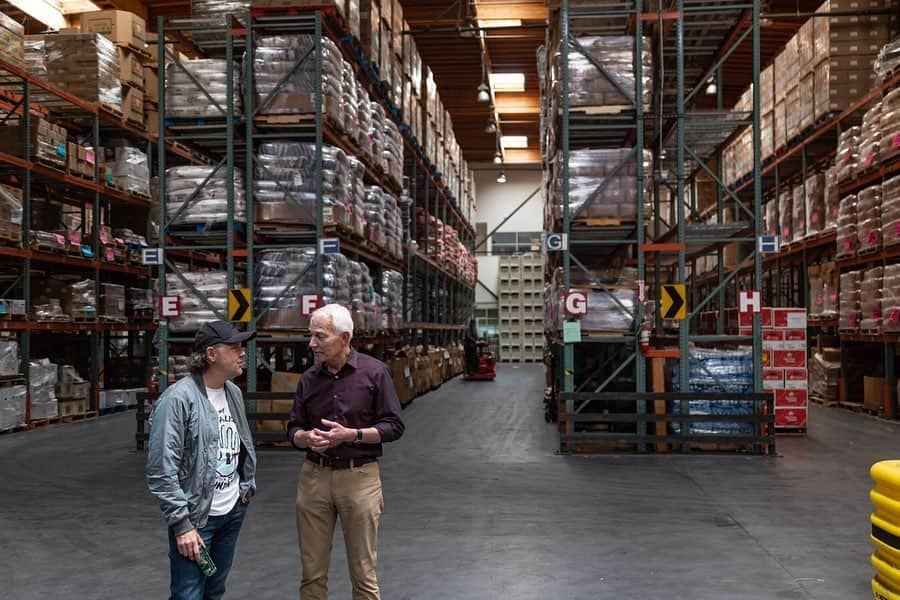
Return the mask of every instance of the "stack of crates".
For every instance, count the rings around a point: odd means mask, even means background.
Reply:
[[[543,359],[544,338],[543,325],[543,263],[540,255],[526,254],[500,257],[499,282],[500,360],[504,362],[537,362]]]

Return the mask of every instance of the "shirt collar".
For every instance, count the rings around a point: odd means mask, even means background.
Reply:
[[[350,367],[355,371],[358,367],[358,353],[355,349],[351,347],[347,360],[345,364],[338,373],[343,372],[345,368]],[[319,375],[325,375],[329,377],[333,377],[332,373],[327,368],[326,364],[324,362],[319,364]]]

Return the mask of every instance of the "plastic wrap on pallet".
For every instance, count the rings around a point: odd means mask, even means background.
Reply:
[[[805,191],[806,235],[815,235],[820,233],[825,229],[826,213],[825,190],[825,173],[816,173],[809,176],[805,181]]]
[[[358,127],[354,132],[356,141],[364,156],[370,159],[373,159],[372,116],[371,98],[362,83],[354,78],[354,84],[356,87]]]
[[[30,415],[32,419],[42,419],[53,418],[58,415],[58,405],[55,390],[58,374],[58,366],[45,358],[32,361],[29,364]]]
[[[806,213],[806,198],[805,187],[803,183],[798,183],[792,190],[792,202],[791,206],[792,212],[792,228],[794,240],[801,240],[805,238],[807,234],[806,227],[807,220]]]
[[[129,146],[122,140],[115,145],[110,145],[105,148],[105,165],[111,174],[115,184],[126,190],[149,196],[150,192],[150,174],[148,158],[146,153],[137,148]]]
[[[883,160],[891,158],[900,153],[900,87],[898,87],[887,93],[882,101],[882,109],[880,122],[881,136],[880,156]]]
[[[893,333],[900,332],[900,264],[893,264],[884,267],[882,287],[882,297],[883,329],[885,333]]]
[[[356,85],[356,77],[353,69],[349,62],[342,60],[341,63],[342,66],[341,109],[343,120],[343,129],[352,135],[357,131],[359,126],[358,89]]]
[[[20,359],[18,342],[14,339],[0,339],[0,376],[7,376],[19,374],[19,365]]]
[[[129,316],[135,316],[139,314],[150,314],[154,311],[155,305],[153,298],[153,290],[142,288],[127,287],[126,290],[126,314]]]
[[[344,64],[340,50],[330,39],[323,37],[321,43],[321,80],[316,79],[315,35],[310,34],[297,35],[267,36],[257,38],[254,53],[254,82],[255,102],[260,114],[314,113],[316,89],[321,83],[323,112],[337,124],[344,124],[342,106],[345,100],[343,88]]]
[[[315,224],[317,212],[316,197],[316,146],[312,143],[284,142],[260,143],[257,151],[254,184],[257,223]],[[349,195],[348,182],[350,165],[346,154],[339,148],[322,145],[322,156],[321,184],[323,224],[329,225],[350,223],[348,200]]]
[[[825,193],[824,197],[825,207],[825,217],[824,232],[836,230],[839,217],[840,205],[840,193],[837,178],[837,167],[833,165],[825,171]]]
[[[166,65],[165,74],[165,100],[166,118],[226,118],[228,109],[228,85],[227,76],[229,65],[225,59],[195,59],[179,62],[173,62]],[[240,69],[233,63],[232,74],[233,115],[240,115],[242,106],[240,88]]]
[[[795,240],[793,225],[793,190],[790,188],[785,188],[780,192],[778,197],[779,215],[779,224],[782,244],[789,244]]]
[[[742,348],[735,350],[711,349],[691,347],[689,362],[689,382],[688,391],[696,393],[753,393],[753,354],[750,348]],[[691,400],[688,402],[690,415],[754,415],[753,401],[724,401]],[[691,423],[690,429],[692,435],[752,435],[754,430],[753,423],[712,422],[708,423]],[[672,389],[676,392],[683,391],[679,377],[675,375],[672,380]],[[681,423],[674,422],[669,425],[675,435],[681,433]],[[677,414],[680,408],[677,403],[670,407],[670,412]]]
[[[900,36],[884,46],[879,52],[874,64],[874,70],[879,82],[884,82],[891,73],[895,73],[900,67]]]
[[[206,322],[219,319],[226,315],[227,305],[227,271],[211,271],[170,273],[166,273],[166,294],[180,296],[181,316],[169,319],[169,330],[175,332],[194,332]],[[234,273],[234,287],[244,287],[244,277],[242,273]],[[190,283],[193,289],[187,285],[183,279]],[[198,296],[194,289],[203,296]]]
[[[617,332],[626,333],[633,331],[634,315],[636,309],[637,295],[634,289],[617,289],[607,291],[599,290],[588,290],[588,313],[581,318],[581,326],[583,330],[588,331]]]
[[[402,185],[403,171],[403,139],[398,127],[394,122],[389,119],[385,119],[384,124],[384,141],[385,143],[383,153],[387,174],[394,182],[398,187]]]
[[[301,316],[301,294],[316,294],[316,249],[312,246],[274,250],[264,250],[257,253],[255,270],[254,295],[256,306],[256,312],[260,317],[259,326],[264,329],[289,329],[300,330],[308,327],[308,317]],[[268,307],[267,313],[261,312]]]
[[[821,353],[815,353],[809,360],[808,376],[809,386],[811,395],[827,400],[837,400],[841,366],[840,362],[827,361]]]
[[[403,323],[403,292],[404,276],[399,272],[392,270],[383,270],[381,276],[378,281],[378,292],[382,297],[387,326],[390,329],[396,329]]]
[[[858,247],[860,254],[881,248],[882,234],[882,185],[875,185],[860,191],[857,197],[857,227]]]
[[[233,182],[226,181],[226,168],[222,165],[217,167],[209,166],[183,166],[166,169],[166,206],[167,218],[172,219],[180,209],[180,214],[173,220],[174,225],[213,224],[226,222],[228,218],[227,186],[233,185],[233,213],[235,222],[246,223],[246,206],[243,179],[239,171],[234,171]]]
[[[857,209],[858,199],[856,195],[849,195],[841,199],[839,207],[839,213],[837,225],[837,233],[836,242],[837,246],[836,255],[838,258],[855,255],[858,245],[857,214]]]
[[[348,199],[349,212],[347,216],[347,222],[357,235],[364,236],[366,228],[365,203],[366,188],[364,180],[365,166],[360,160],[355,157],[350,156],[348,159],[348,175],[347,179]]]
[[[42,36],[42,41],[28,40],[26,67],[30,73],[59,88],[86,101],[106,104],[120,110],[122,102],[122,90],[120,82],[120,69],[118,53],[114,43],[99,33],[60,33]],[[61,105],[65,103],[58,98],[38,92],[38,101],[52,105]]]
[[[574,150],[570,153],[569,164],[569,213],[571,218],[606,218],[635,219],[637,215],[636,201],[637,197],[637,159],[629,148],[619,149],[594,149]],[[560,155],[555,162],[553,185],[556,201],[555,210],[557,219],[562,215],[562,159]],[[644,172],[649,174],[652,157],[650,151],[644,151]],[[644,180],[644,199],[650,198],[648,187],[649,180]],[[595,195],[601,184],[604,188]]]
[[[27,388],[23,385],[13,385],[15,386],[0,387],[0,431],[2,431],[23,426],[25,422]]]
[[[860,283],[860,310],[861,314],[860,329],[869,331],[880,330],[882,319],[883,276],[884,272],[883,267],[876,267],[864,271]]]
[[[895,245],[900,243],[900,174],[884,182],[882,186],[881,209],[882,228],[883,242],[886,247]]]
[[[389,142],[386,138],[385,124],[387,117],[384,109],[379,102],[371,102],[371,122],[372,128],[371,133],[373,141],[373,156],[376,164],[386,171],[388,167],[385,152]]]
[[[862,271],[853,271],[840,274],[840,285],[839,300],[840,304],[839,313],[839,329],[844,330],[855,330],[859,327],[861,310],[860,303],[860,286],[862,278]]]
[[[95,281],[88,279],[77,282],[74,282],[67,286],[63,300],[63,308],[66,313],[73,316],[97,316],[97,307],[95,287]]]
[[[4,185],[0,185],[0,230],[5,231],[13,237],[21,239],[22,221],[22,204],[21,191]]]
[[[620,106],[625,110],[633,109],[635,103],[636,86],[634,68],[634,56],[635,38],[627,36],[579,36],[576,41],[591,55],[592,60],[580,52],[570,47],[568,54],[569,60],[569,106],[574,108],[587,107],[605,107]],[[653,71],[650,39],[646,36],[643,40],[642,73],[643,99],[645,110],[649,108],[653,93]],[[562,59],[558,45],[554,54],[554,91],[558,97],[561,93],[561,81]],[[604,66],[602,71],[595,66],[594,61]]]
[[[367,227],[367,237],[383,248],[386,244],[386,214],[387,204],[386,197],[388,196],[379,186],[370,186],[366,188],[365,205],[365,211]]]
[[[244,25],[245,16],[252,4],[251,0],[191,0],[191,18],[197,20],[203,20],[202,24],[208,26],[218,26],[220,29],[191,31],[190,35],[195,44],[205,48],[208,44],[210,48],[217,46],[224,47],[225,39],[225,29],[231,25],[232,16]]]
[[[860,126],[853,126],[842,132],[839,137],[836,155],[837,181],[841,182],[852,178],[856,171],[859,161],[859,142],[861,131]]]
[[[780,235],[780,228],[778,216],[778,203],[776,199],[772,199],[767,202],[764,207],[764,227],[766,235]]]
[[[859,141],[858,158],[859,163],[858,168],[861,171],[873,166],[879,161],[879,157],[882,133],[881,124],[882,106],[882,102],[877,102],[865,112],[863,118]]]

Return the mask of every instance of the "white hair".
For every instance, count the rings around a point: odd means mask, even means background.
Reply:
[[[350,311],[343,305],[331,303],[321,307],[313,312],[310,318],[310,323],[317,318],[328,318],[331,323],[331,327],[334,332],[339,334],[347,331],[352,339],[354,327]]]

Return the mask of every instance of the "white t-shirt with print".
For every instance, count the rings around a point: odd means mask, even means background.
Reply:
[[[219,442],[218,457],[210,516],[220,516],[228,514],[234,507],[240,492],[240,479],[237,470],[241,447],[241,441],[228,404],[224,387],[217,389],[206,388],[207,395],[210,401],[218,415],[219,427]]]

